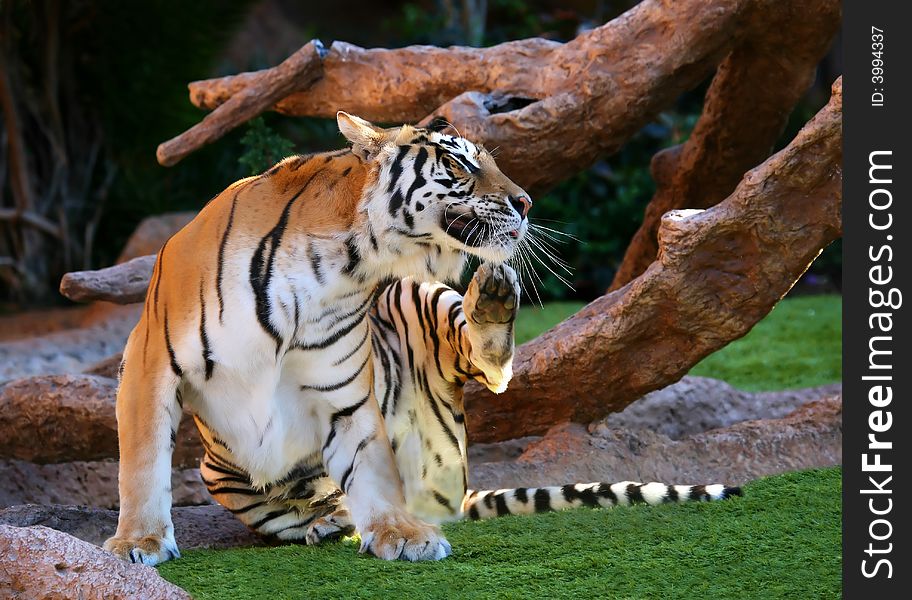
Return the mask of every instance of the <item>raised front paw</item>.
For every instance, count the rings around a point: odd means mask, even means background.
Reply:
[[[361,533],[361,552],[371,554],[385,560],[394,560],[398,559],[411,561],[430,560],[440,560],[452,554],[452,547],[436,527],[425,523],[405,513],[392,513],[376,519]]]
[[[105,542],[103,547],[120,558],[131,562],[153,566],[171,559],[181,558],[175,539],[170,539],[155,535],[148,535],[140,538],[132,538],[112,537]]]
[[[506,264],[494,266],[488,263],[484,263],[476,271],[470,284],[464,300],[464,307],[469,318],[474,322],[481,325],[489,323],[505,324],[511,322],[515,319],[519,304],[520,289],[518,277],[514,270]]]

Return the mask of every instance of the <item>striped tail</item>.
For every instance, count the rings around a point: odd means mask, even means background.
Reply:
[[[700,485],[669,485],[657,482],[643,483],[626,481],[612,484],[606,483],[568,484],[563,486],[490,490],[478,491],[469,489],[463,502],[463,514],[473,520],[512,514],[529,514],[583,507],[608,507],[641,504],[656,505],[675,502],[723,500],[735,496],[742,496],[740,487],[728,487],[722,484]]]

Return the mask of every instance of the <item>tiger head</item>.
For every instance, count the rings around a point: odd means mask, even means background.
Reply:
[[[389,229],[416,242],[436,245],[454,252],[465,252],[496,263],[508,260],[528,230],[528,213],[532,203],[527,193],[502,173],[488,151],[464,138],[444,134],[441,126],[421,128],[406,125],[389,129],[380,128],[360,118],[341,111],[336,115],[340,131],[352,144],[352,151],[370,164],[376,178],[367,210],[373,225]]]

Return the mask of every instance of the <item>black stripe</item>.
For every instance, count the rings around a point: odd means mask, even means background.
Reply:
[[[258,496],[262,494],[258,491],[250,488],[241,488],[225,487],[217,488],[213,482],[209,482],[202,478],[201,478],[206,486],[210,494],[214,496],[228,494],[233,494],[251,496]]]
[[[667,485],[666,494],[666,502],[677,502],[679,499],[679,495],[676,489],[671,485]]]
[[[610,499],[615,506],[618,502],[617,496],[611,488],[611,485],[607,483],[600,483],[598,487],[597,494],[599,497]]]
[[[171,343],[170,336],[168,316],[167,307],[164,308],[164,333],[167,351],[169,355],[172,371],[180,378],[183,374],[182,370],[177,361],[176,358],[174,349]]]
[[[246,476],[242,475],[226,475],[224,476],[220,476],[212,481],[213,484],[236,483],[249,486],[250,482]]]
[[[442,371],[442,366],[440,360],[440,340],[437,331],[439,326],[438,313],[438,307],[440,298],[444,292],[449,291],[444,287],[438,287],[431,296],[430,301],[425,303],[425,308],[427,311],[427,320],[433,325],[428,330],[433,346],[433,355],[435,363],[439,376],[443,379],[449,381]]]
[[[358,446],[353,454],[351,463],[343,475],[340,481],[340,487],[344,493],[348,493],[347,483],[349,478],[354,470],[356,461],[359,454],[369,443],[375,439],[376,435],[375,433],[371,433],[359,442]]]
[[[535,512],[548,512],[552,510],[549,491],[545,488],[540,488],[535,491],[533,498]]]
[[[235,515],[243,514],[252,510],[258,508],[267,504],[267,501],[257,501],[240,508],[227,508],[231,513]]]
[[[524,488],[518,488],[514,490],[514,495],[515,499],[524,504],[528,504],[528,498],[527,489],[523,487]]]
[[[469,509],[468,514],[469,518],[472,520],[478,520],[481,518],[477,507],[474,503]]]
[[[205,380],[209,380],[212,376],[214,367],[214,363],[211,357],[210,343],[206,329],[206,307],[203,283],[201,280],[200,287],[200,291],[199,295],[201,315],[200,320],[200,336],[202,348],[202,352],[205,368]]]
[[[227,475],[234,476],[238,476],[246,478],[249,484],[249,478],[246,477],[245,473],[238,471],[219,465],[212,463],[207,460],[208,457],[204,456],[203,465],[208,469],[220,473]]]
[[[373,350],[375,356],[379,356],[384,380],[384,396],[381,405],[381,412],[385,418],[393,383],[392,380],[392,372],[389,357],[385,349],[381,348],[377,338],[373,336],[372,341]]]
[[[336,434],[336,425],[341,419],[350,417],[369,400],[370,396],[369,392],[363,399],[349,406],[334,413],[331,417],[330,422],[331,428],[323,447],[323,452],[327,449],[334,438]]]
[[[324,276],[321,269],[321,260],[314,250],[313,243],[308,241],[307,252],[311,267],[317,281],[321,285],[325,283]]]
[[[339,366],[350,358],[362,348],[364,344],[367,339],[370,332],[370,327],[365,328],[365,332],[364,336],[354,349],[341,358],[333,362],[333,366]]]
[[[290,349],[305,351],[319,349],[323,349],[335,343],[344,337],[363,322],[366,313],[366,309],[354,320],[349,324],[329,336],[321,341],[309,344],[297,343]]]
[[[433,490],[433,494],[435,499],[438,503],[446,508],[449,512],[454,513],[455,511],[451,504],[449,500],[439,492],[437,490]]]
[[[350,377],[340,382],[332,384],[316,386],[314,385],[301,385],[300,390],[312,390],[324,392],[335,391],[340,389],[352,383],[363,371],[371,357],[369,354],[359,367]]]
[[[159,290],[163,269],[163,263],[164,253],[167,245],[170,240],[170,238],[164,242],[159,252],[157,264],[158,269],[154,285],[153,297],[154,311],[157,318],[158,315]]]
[[[642,485],[632,484],[628,484],[626,491],[626,495],[630,504],[639,503],[646,503],[646,502],[642,494]]]
[[[400,178],[402,174],[403,168],[402,164],[411,147],[407,145],[399,146],[399,151],[390,168],[390,180],[387,192],[392,192]],[[392,215],[396,213],[390,205],[390,214]],[[401,194],[400,197],[400,205],[401,203]]]
[[[565,500],[571,503],[576,500],[581,501],[583,505],[590,507],[598,507],[599,505],[596,494],[592,488],[588,488],[581,490],[576,489],[574,484],[563,485],[561,489]]]
[[[492,496],[494,495],[493,492],[490,492],[484,496],[483,500],[484,506],[490,510],[493,510],[493,500]]]
[[[350,235],[346,241],[346,248],[348,261],[343,269],[343,273],[350,276],[354,274],[361,260],[361,255],[356,243],[353,235]]]
[[[723,489],[722,498],[724,499],[728,499],[735,496],[742,497],[743,493],[740,487],[734,486],[736,487],[726,487]]]
[[[503,493],[499,493],[495,495],[496,512],[498,516],[503,516],[512,514],[508,507]]]
[[[321,171],[318,170],[311,175],[301,188],[286,204],[276,224],[260,241],[251,259],[249,274],[250,283],[255,295],[257,318],[262,328],[276,341],[277,346],[276,353],[280,350],[283,341],[278,331],[271,321],[271,314],[270,297],[268,288],[273,274],[273,266],[276,253],[281,243],[289,218],[292,206]],[[268,259],[265,255],[268,247]]]
[[[235,195],[233,199],[226,226],[221,239],[218,252],[216,284],[216,289],[219,306],[219,322],[223,323],[224,303],[223,298],[222,285],[224,266],[224,259],[225,251],[229,234],[232,228],[237,199],[240,192],[240,189]]]
[[[376,253],[379,249],[378,243],[370,221],[368,221],[367,224],[369,238],[372,248]]]
[[[692,487],[689,495],[689,499],[695,501],[708,500],[710,499],[705,489],[705,485],[697,485]]]
[[[258,529],[270,521],[289,513],[288,509],[283,509],[272,511],[266,514],[265,516],[253,523],[248,524],[248,528],[249,527],[253,529]]]
[[[443,416],[438,406],[438,400],[435,393],[429,393],[431,409],[434,415],[441,428],[456,450],[461,453],[458,439],[445,421]],[[423,378],[425,387],[430,391],[427,382],[426,374],[422,371]]]

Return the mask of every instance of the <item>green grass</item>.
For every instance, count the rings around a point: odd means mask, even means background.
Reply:
[[[572,315],[586,304],[580,302],[550,302],[543,306],[531,305],[521,307],[516,319],[514,331],[515,339],[517,345],[524,343],[536,337]]]
[[[748,391],[763,391],[811,387],[840,381],[842,376],[842,298],[835,295],[819,295],[787,298],[778,304],[769,315],[755,326],[747,335],[704,359],[691,370],[690,374],[722,379],[737,388]]]
[[[513,598],[520,597],[691,598],[695,597],[834,598],[841,596],[841,470],[836,468],[766,477],[745,487],[745,497],[718,503],[589,510],[451,524],[443,528],[454,547],[454,556],[438,563],[389,563],[357,554],[357,542],[350,540],[314,549],[298,545],[219,551],[187,551],[181,560],[166,563],[158,569],[164,577],[188,590],[196,598],[363,598],[386,597],[429,598]],[[743,390],[769,390],[811,386],[837,381],[841,378],[841,297],[835,296],[785,298],[752,332],[702,361],[690,373],[723,379]],[[521,309],[516,326],[517,343],[528,341],[574,313],[583,304],[568,302]]]
[[[217,551],[186,551],[182,559],[163,564],[158,570],[167,579],[187,589],[198,600],[213,598],[372,598],[376,597],[427,598],[573,598],[594,597],[617,598],[835,598],[841,596],[841,469],[833,468],[763,478],[745,487],[745,496],[724,502],[574,511],[451,524],[443,528],[454,549],[454,556],[436,563],[385,562],[356,553],[356,541],[346,541],[321,547],[288,546]]]
[[[810,387],[841,381],[841,297],[836,295],[817,295],[783,299],[774,310],[745,336],[709,356],[693,368],[689,374],[721,379],[740,389],[748,391],[766,391]],[[573,314],[583,304],[568,302],[545,304],[544,310],[535,306],[521,308],[516,325],[516,336],[518,345],[533,338]]]

